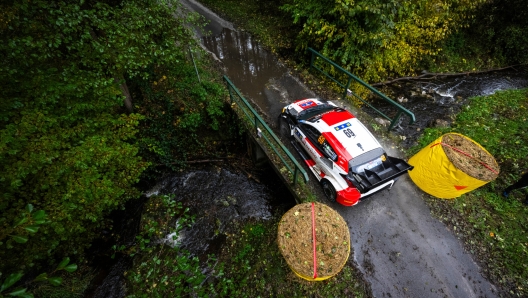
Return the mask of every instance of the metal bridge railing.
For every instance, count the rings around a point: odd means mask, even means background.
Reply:
[[[315,69],[322,73],[344,89],[343,99],[350,93],[351,94],[374,110],[379,114],[392,122],[387,130],[391,130],[397,123],[402,114],[406,114],[410,119],[409,125],[410,124],[414,123],[416,119],[414,114],[376,89],[332,61],[310,47],[307,50],[311,52],[310,67]],[[350,90],[349,88],[352,81],[353,80],[360,84],[381,98],[395,107],[398,111],[396,116],[392,119],[377,109],[364,99]],[[315,60],[319,57],[325,62],[333,66],[347,77],[347,83],[344,84],[316,65],[315,64]]]
[[[236,103],[247,119],[254,130],[257,137],[264,139],[267,144],[280,159],[289,172],[293,174],[293,185],[296,185],[298,174],[301,173],[305,182],[309,181],[307,173],[273,132],[262,118],[258,114],[245,98],[241,94],[234,84],[230,81],[228,77],[224,75],[223,78],[227,85],[230,94],[231,104]]]

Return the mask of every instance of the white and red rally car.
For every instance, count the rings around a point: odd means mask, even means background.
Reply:
[[[280,116],[285,119],[287,124],[287,134],[295,140],[292,144],[321,183],[325,194],[332,201],[336,201],[342,205],[349,206],[355,205],[363,198],[383,189],[392,187],[397,177],[412,169],[411,165],[400,159],[388,156],[380,144],[368,130],[354,115],[330,102],[326,102],[316,99],[303,99],[286,106]],[[281,120],[281,125],[286,124]]]

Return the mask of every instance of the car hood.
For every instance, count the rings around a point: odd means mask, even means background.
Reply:
[[[333,134],[335,138],[340,144],[351,156],[353,158],[357,157],[367,152],[381,147],[380,143],[376,139],[360,121],[356,118],[350,118],[328,127],[328,132]],[[350,137],[345,134],[344,130],[350,130],[352,133]],[[320,121],[324,122],[324,118]]]

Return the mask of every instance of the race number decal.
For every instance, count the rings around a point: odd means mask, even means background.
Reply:
[[[318,138],[318,142],[321,144],[323,144],[325,141],[324,135],[323,137],[322,135]]]
[[[347,137],[352,138],[350,137],[355,137],[355,135],[351,129],[347,128],[348,129],[344,129],[343,131]]]

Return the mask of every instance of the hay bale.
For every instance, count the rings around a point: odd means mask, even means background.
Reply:
[[[481,146],[477,143],[464,135],[453,133],[449,133],[442,136],[434,141],[411,158],[408,163],[415,168],[408,173],[414,183],[424,191],[436,197],[449,199],[458,197],[463,194],[473,190],[497,178],[500,171],[498,164],[493,156]]]
[[[312,224],[312,203],[304,203],[297,205],[284,214],[279,224],[277,241],[281,252],[292,271],[302,278],[313,281],[327,279],[337,274],[342,268],[346,262],[350,253],[350,234],[346,223],[342,217],[334,210],[324,204],[318,203],[314,203],[315,211],[316,241],[317,278],[313,278],[314,274]]]
[[[453,165],[471,177],[484,181],[491,181],[496,179],[500,170],[498,164],[493,156],[482,147],[472,140],[462,135],[451,133],[442,136],[442,143],[450,146],[442,146],[443,149],[446,155]]]

